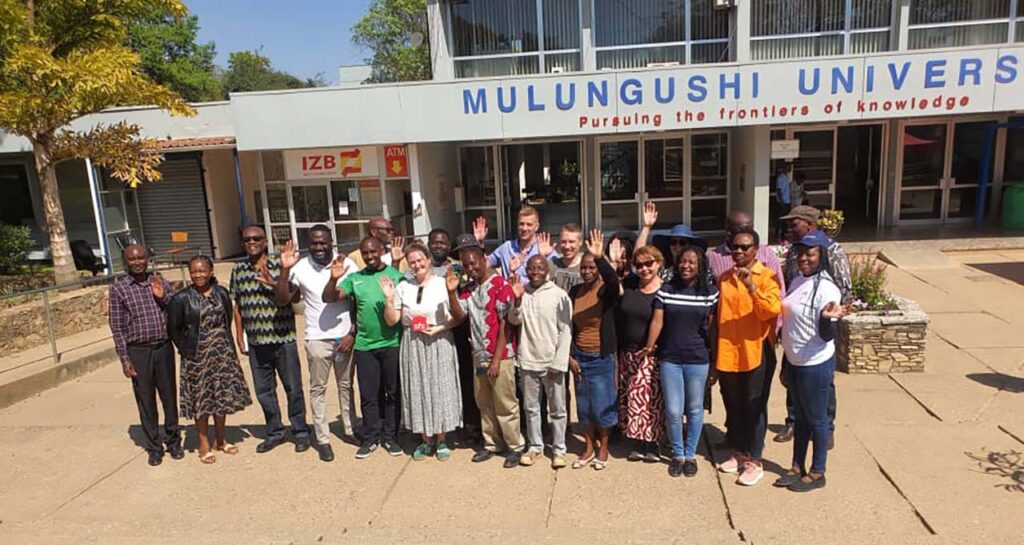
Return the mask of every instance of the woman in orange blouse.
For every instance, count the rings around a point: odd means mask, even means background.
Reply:
[[[760,243],[758,234],[750,228],[734,233],[728,244],[735,266],[720,277],[720,290],[716,368],[728,420],[733,428],[730,433],[735,439],[736,451],[718,467],[723,473],[739,473],[736,483],[752,487],[764,477],[762,455],[767,427],[767,403],[776,362],[774,347],[774,328],[781,310],[781,301],[779,283],[775,273],[755,258]]]

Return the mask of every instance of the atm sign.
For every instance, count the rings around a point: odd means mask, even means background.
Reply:
[[[385,161],[387,177],[408,177],[408,171],[407,148],[403,145],[385,146]]]

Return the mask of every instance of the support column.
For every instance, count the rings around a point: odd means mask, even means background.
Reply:
[[[910,0],[898,0],[893,13],[893,30],[894,34],[891,40],[891,45],[895,45],[892,49],[899,51],[908,51],[909,35],[910,5]]]
[[[447,34],[446,15],[443,0],[428,0],[427,5],[428,31],[429,46],[431,58],[431,64],[434,81],[450,81],[454,79],[454,67],[451,54],[449,38]]]
[[[99,187],[95,169],[90,158],[86,157],[85,162],[93,208],[94,216],[96,223],[98,239],[101,251],[104,257],[108,275],[113,274],[112,254],[109,247],[106,232],[105,221]]]
[[[429,215],[426,210],[426,206],[423,196],[423,191],[422,170],[419,163],[419,149],[417,144],[409,144],[407,147],[407,158],[409,170],[409,176],[414,233],[421,234],[426,234],[433,228]]]
[[[751,1],[739,1],[733,9],[731,19],[734,23],[735,32],[730,45],[733,52],[733,58],[736,63],[751,62],[750,36],[751,22]]]
[[[768,125],[733,128],[732,166],[735,173],[731,189],[731,208],[748,211],[753,216],[755,229],[763,241],[769,241],[771,233],[770,202],[771,196],[770,129]]]

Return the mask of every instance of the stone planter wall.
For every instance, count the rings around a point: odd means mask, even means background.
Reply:
[[[887,314],[872,312],[862,312],[850,315],[840,321],[836,340],[837,370],[849,373],[870,373],[875,374],[917,372],[923,372],[925,365],[925,346],[928,317],[915,302],[895,296],[900,309]]]

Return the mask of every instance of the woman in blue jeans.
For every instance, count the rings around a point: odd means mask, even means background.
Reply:
[[[676,477],[682,474],[690,478],[697,473],[696,450],[703,426],[704,396],[711,358],[712,325],[716,323],[718,288],[708,281],[708,263],[704,247],[692,244],[685,247],[677,256],[675,265],[677,274],[657,292],[654,303],[654,312],[649,330],[646,351],[656,353],[660,367],[662,388],[666,411],[666,427],[673,454],[669,469],[669,476]],[[686,416],[685,444],[682,420],[684,412]]]
[[[804,492],[824,487],[826,483],[825,474],[829,440],[831,431],[827,408],[835,366],[835,351],[834,342],[835,322],[846,314],[847,310],[840,306],[841,292],[824,267],[826,252],[831,241],[822,231],[812,231],[792,247],[800,273],[788,287],[787,294],[782,303],[782,344],[788,362],[782,377],[795,408],[793,462],[788,472],[775,481],[774,485],[799,492]],[[809,443],[813,443],[812,465],[808,473],[805,465]]]
[[[613,355],[617,352],[616,331],[614,314],[620,294],[620,284],[614,268],[603,255],[603,236],[600,230],[593,229],[587,244],[588,253],[583,256],[580,266],[581,283],[570,289],[569,295],[573,305],[573,339],[569,365],[575,379],[576,400],[579,423],[584,427],[585,451],[571,466],[578,469],[591,465],[597,470],[604,469],[608,461],[608,438],[610,429],[618,422],[615,387]]]

